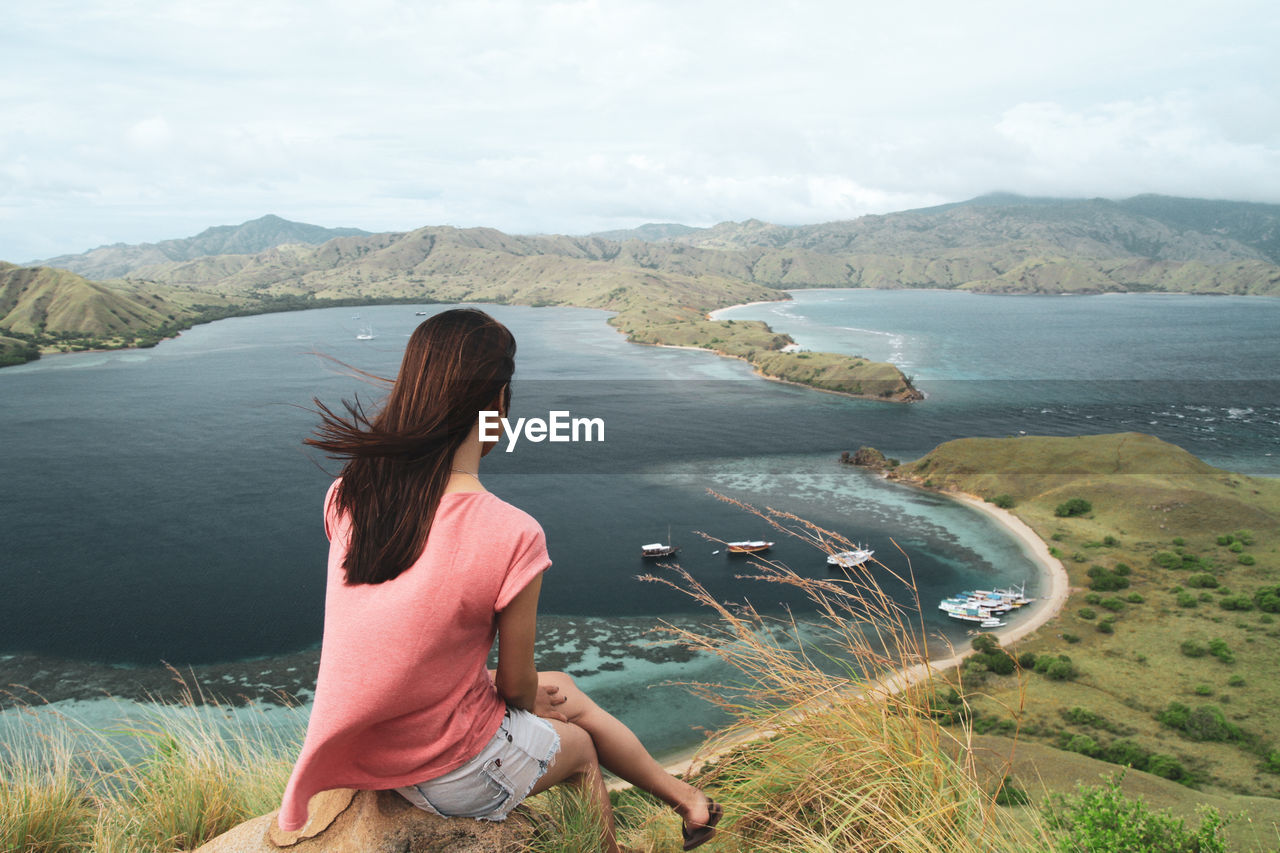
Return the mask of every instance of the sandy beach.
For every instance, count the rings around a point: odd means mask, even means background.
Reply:
[[[1013,625],[991,631],[1005,648],[1011,648],[1019,641],[1042,627],[1059,614],[1066,602],[1070,591],[1068,575],[1062,563],[1050,554],[1047,544],[1024,522],[1011,512],[997,507],[973,495],[949,492],[943,494],[984,514],[1000,525],[1021,544],[1040,570],[1045,580],[1045,593],[1030,607],[1032,611]],[[743,743],[772,735],[773,731],[753,731],[729,741],[718,741],[712,750],[692,749],[662,759],[665,769],[672,774],[689,774]],[[973,651],[964,649],[949,657],[915,665],[879,684],[867,688],[864,693],[893,693],[936,674],[958,666]],[[620,780],[613,780],[610,789],[626,789],[630,785]]]
[[[768,305],[788,301],[792,298],[788,292],[786,299],[768,300],[762,300],[730,306],[724,308],[716,309],[707,314],[707,319],[714,321],[720,319],[720,315],[724,312],[738,308],[759,305]]]

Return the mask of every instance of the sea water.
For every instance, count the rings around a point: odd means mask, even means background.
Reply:
[[[1029,298],[905,292],[809,293],[785,305],[734,309],[730,317],[760,315],[807,347],[900,358],[931,398],[913,406],[856,400],[761,380],[744,364],[704,353],[628,345],[595,310],[486,306],[520,341],[514,415],[537,416],[560,410],[605,421],[603,443],[527,444],[488,456],[482,474],[487,487],[534,514],[545,527],[554,564],[544,581],[541,659],[573,673],[658,750],[681,747],[724,718],[671,680],[720,680],[726,675],[712,658],[673,651],[649,632],[662,621],[686,624],[707,616],[690,595],[636,576],[667,571],[639,558],[639,545],[672,537],[683,568],[717,600],[749,600],[766,613],[805,608],[795,590],[747,579],[747,561],[727,558],[719,539],[776,538],[771,556],[806,576],[827,577],[824,555],[708,492],[789,511],[870,547],[893,573],[914,575],[931,629],[962,642],[963,630],[933,610],[934,599],[966,586],[1038,581],[1021,547],[984,517],[946,499],[893,486],[835,462],[840,452],[868,444],[908,459],[951,437],[1143,429],[1174,441],[1221,465],[1271,474],[1277,434],[1275,302],[1184,297]],[[335,466],[299,443],[315,424],[310,400],[376,399],[381,391],[340,365],[393,376],[408,335],[421,319],[412,306],[376,306],[239,318],[201,326],[151,350],[63,355],[0,371],[0,446],[5,447],[5,561],[0,566],[0,654],[49,674],[71,659],[80,662],[76,682],[114,692],[155,663],[220,665],[217,688],[252,693],[273,685],[305,697],[321,626],[325,548],[319,503]],[[355,339],[369,325],[376,338]]]

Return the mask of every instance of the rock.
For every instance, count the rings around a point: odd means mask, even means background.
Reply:
[[[531,821],[518,810],[502,823],[462,818],[442,818],[417,809],[393,791],[362,791],[340,790],[323,792],[313,797],[309,805],[310,819],[302,831],[284,832],[277,827],[275,812],[245,822],[199,847],[194,853],[364,853],[519,853],[525,849],[532,833]]]
[[[884,454],[874,448],[862,446],[851,457],[847,451],[842,453],[840,459],[842,463],[855,465],[880,470],[890,466]]]

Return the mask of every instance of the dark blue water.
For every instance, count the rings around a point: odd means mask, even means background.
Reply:
[[[544,583],[542,611],[563,632],[552,638],[657,748],[682,745],[671,719],[715,724],[716,716],[669,690],[659,703],[645,686],[661,680],[721,676],[707,660],[670,665],[608,656],[660,618],[680,619],[702,613],[688,596],[635,577],[654,568],[638,558],[639,545],[671,536],[681,546],[680,563],[720,600],[749,600],[764,611],[805,605],[783,588],[742,579],[744,566],[701,537],[777,539],[772,556],[804,574],[826,577],[823,555],[708,494],[707,489],[792,512],[872,547],[891,570],[914,573],[925,603],[966,586],[1037,581],[1021,548],[983,517],[940,497],[897,488],[834,462],[839,453],[867,443],[906,459],[959,436],[1140,430],[1163,436],[1214,462],[1247,472],[1276,474],[1280,413],[1275,391],[1280,301],[1158,296],[1035,298],[939,293],[854,291],[797,294],[796,304],[733,309],[734,317],[761,316],[808,347],[895,359],[931,394],[923,404],[898,405],[848,399],[754,378],[746,365],[709,354],[629,345],[594,310],[488,307],[513,330],[520,345],[514,414],[545,417],[554,408],[606,421],[604,443],[519,444],[515,452],[490,454],[482,472],[487,487],[537,516],[547,532],[554,564]],[[407,335],[420,321],[412,307],[382,305],[241,318],[198,327],[149,351],[57,356],[0,372],[0,445],[3,459],[0,651],[119,664],[196,663],[278,655],[314,647],[320,637],[325,549],[319,506],[333,467],[300,444],[313,426],[310,399],[377,398],[380,389],[346,373],[318,352],[379,375],[394,375]],[[930,625],[956,639],[962,635],[928,608]],[[370,342],[354,337],[368,323],[378,336]]]
[[[979,552],[993,536],[981,522],[945,517],[950,504],[883,486],[831,462],[840,451],[868,443],[907,459],[957,436],[1142,430],[1163,436],[1220,465],[1274,474],[1280,425],[1274,366],[1280,362],[1280,301],[1161,296],[1034,298],[924,292],[799,292],[795,303],[734,309],[729,316],[765,318],[806,346],[896,359],[931,397],[912,406],[859,401],[754,379],[745,365],[702,353],[628,345],[591,310],[493,307],[521,342],[514,414],[545,417],[553,409],[605,420],[603,443],[522,444],[485,460],[485,483],[543,521],[556,564],[545,583],[544,612],[573,616],[648,616],[695,612],[689,597],[633,578],[649,567],[637,557],[638,545],[672,536],[683,546],[682,563],[719,598],[743,594],[734,566],[697,532],[723,539],[776,537],[762,522],[706,494],[708,487],[750,502],[784,508],[873,547],[892,565],[890,539],[914,542],[913,564],[927,596],[993,573],[1017,581],[1027,574],[1025,560]],[[319,636],[324,548],[317,507],[333,466],[300,445],[314,422],[309,402],[380,393],[316,353],[386,376],[394,374],[406,336],[420,320],[409,307],[383,306],[243,318],[202,326],[149,351],[59,356],[0,372],[0,441],[4,448],[4,595],[0,600],[0,649],[115,662],[204,662],[274,654],[309,647]],[[773,555],[796,568],[822,572],[821,554],[783,537]],[[800,605],[796,597],[772,589],[752,592],[764,609]],[[376,340],[354,340],[364,325],[373,324]]]

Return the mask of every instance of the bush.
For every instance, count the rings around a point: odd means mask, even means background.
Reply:
[[[1052,680],[1062,681],[1074,679],[1078,674],[1074,666],[1070,661],[1060,659],[1053,662],[1047,669],[1046,676]]]
[[[1170,755],[1157,753],[1151,755],[1147,761],[1146,772],[1169,780],[1178,781],[1187,779],[1189,774],[1177,759]]]
[[[1154,562],[1163,568],[1172,569],[1180,568],[1183,562],[1181,556],[1167,551],[1156,552],[1153,558]]]
[[[1216,542],[1220,546],[1229,546],[1234,541],[1234,537],[1228,534],[1218,535]]]
[[[1066,853],[1113,853],[1117,851],[1141,851],[1145,853],[1184,853],[1191,850],[1200,853],[1224,853],[1226,846],[1224,831],[1225,821],[1216,809],[1204,809],[1199,827],[1193,832],[1179,819],[1166,812],[1151,812],[1141,798],[1131,800],[1125,797],[1116,778],[1109,776],[1104,786],[1078,787],[1074,796],[1052,795],[1043,808],[1045,823],[1058,837],[1056,850]]]
[[[1099,633],[1108,634],[1114,634],[1115,630],[1115,622],[1114,618],[1110,617],[1099,621],[1096,625],[1096,629]]]
[[[1246,595],[1242,594],[1238,595],[1223,597],[1219,602],[1219,606],[1224,609],[1234,611],[1248,611],[1253,609],[1254,605],[1253,599]]]
[[[1071,737],[1063,746],[1064,750],[1092,757],[1098,755],[1100,751],[1099,745],[1093,738],[1087,735],[1078,734]]]
[[[1080,641],[1080,637],[1072,633],[1062,633],[1062,639],[1069,644],[1075,644]]]
[[[1234,533],[1234,539],[1244,545],[1249,546],[1254,544],[1255,540],[1253,532],[1248,530],[1239,530]]]
[[[1212,687],[1206,684],[1199,684],[1192,689],[1194,693],[1199,696],[1211,696],[1213,693]]]
[[[1114,596],[1106,598],[1099,602],[1100,606],[1109,611],[1114,612],[1118,612],[1124,610],[1126,606],[1123,600]]]
[[[1085,607],[1086,608],[1081,608],[1076,612],[1079,618],[1087,620],[1092,620],[1096,618],[1096,611],[1091,608]]]
[[[1250,554],[1241,554],[1238,559],[1238,562],[1242,565],[1250,566],[1255,565],[1256,561],[1255,557]]]
[[[1018,666],[1023,669],[1034,669],[1037,659],[1036,653],[1027,651],[1020,654],[1017,659]]]
[[[1199,573],[1189,576],[1186,582],[1187,586],[1195,588],[1215,588],[1219,586],[1220,582],[1216,576],[1208,573]]]
[[[1178,731],[1184,736],[1193,741],[1223,742],[1239,740],[1244,736],[1239,727],[1227,721],[1221,710],[1215,705],[1201,705],[1193,710],[1182,703],[1172,702],[1165,709],[1157,714],[1156,718],[1161,724]]]
[[[1209,649],[1205,645],[1194,639],[1189,639],[1182,642],[1180,646],[1181,652],[1184,656],[1195,658],[1202,657],[1209,653]]]
[[[1117,547],[1121,542],[1115,537],[1111,535],[1105,535],[1102,541],[1102,544],[1107,547]]]
[[[1209,653],[1216,657],[1224,663],[1230,664],[1235,662],[1235,658],[1234,654],[1224,641],[1218,637],[1209,642],[1208,649]]]
[[[999,508],[1008,509],[1012,508],[1015,504],[1014,500],[1010,494],[999,494],[990,499],[990,502]]]
[[[995,805],[1008,806],[1021,806],[1030,804],[1030,797],[1024,790],[1014,785],[1010,777],[1006,775],[1002,781],[994,799]]]
[[[1145,603],[1145,598],[1140,594],[1136,592],[1131,592],[1126,596],[1126,600],[1130,603],[1137,604]]]
[[[1131,574],[1132,570],[1130,566],[1125,563],[1117,563],[1112,570],[1114,574],[1122,576],[1127,576]]]
[[[1176,602],[1179,607],[1188,608],[1197,606],[1197,599],[1190,593],[1184,591],[1177,594]]]
[[[1100,603],[1102,599],[1101,595],[1095,592],[1091,592],[1085,596],[1085,603],[1092,605],[1096,605]]]
[[[1257,590],[1254,594],[1254,601],[1259,610],[1269,613],[1280,613],[1280,585],[1269,587],[1263,587]]]
[[[997,638],[992,633],[980,633],[971,640],[971,647],[976,651],[980,653],[988,653],[999,650],[1000,646]]]
[[[1240,542],[1237,541],[1232,543],[1228,548],[1228,550],[1234,553],[1239,553],[1243,552],[1245,546]]]
[[[1090,502],[1081,498],[1073,498],[1059,505],[1055,509],[1055,516],[1060,517],[1072,517],[1086,514],[1092,512],[1092,506]]]
[[[1245,679],[1240,674],[1233,674],[1228,680],[1227,685],[1233,687],[1241,687],[1246,684]]]

